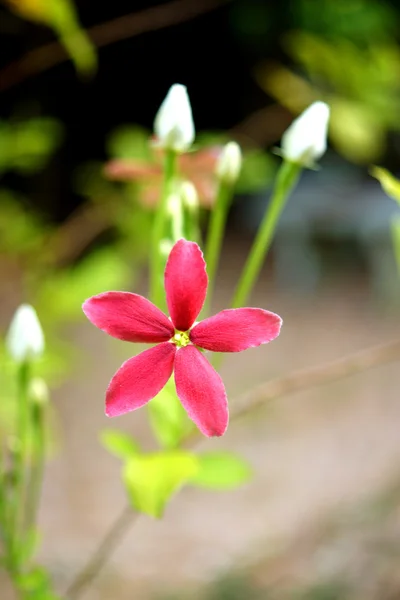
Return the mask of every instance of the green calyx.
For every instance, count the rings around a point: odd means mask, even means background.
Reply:
[[[176,331],[175,334],[172,339],[172,342],[179,348],[185,347],[190,344],[189,332]]]

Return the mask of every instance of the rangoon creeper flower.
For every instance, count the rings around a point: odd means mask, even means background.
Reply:
[[[242,155],[240,147],[236,142],[228,142],[225,146],[218,161],[216,168],[217,177],[229,184],[235,183],[240,173],[242,162]]]
[[[330,111],[329,107],[325,102],[318,101],[309,106],[299,117],[295,119],[283,135],[281,142],[282,154],[285,159],[292,162],[299,163],[306,167],[313,166],[316,161],[322,157],[326,150],[327,146],[327,134]]]
[[[205,436],[222,436],[226,430],[228,423],[228,409],[226,393],[222,380],[199,348],[217,352],[237,352],[269,342],[278,337],[282,321],[279,316],[271,312],[256,308],[244,308],[224,310],[200,322],[195,322],[205,301],[208,279],[202,252],[196,243],[181,239],[173,247],[168,258],[165,270],[165,290],[170,319],[148,299],[134,293],[110,291],[89,298],[83,305],[83,310],[88,319],[97,327],[113,337],[130,342],[153,343],[157,345],[127,360],[112,378],[106,393],[106,414],[111,417],[120,415],[143,406],[160,392],[174,372],[177,394],[188,415]]]
[[[6,340],[6,345],[9,353],[16,361],[20,362],[41,356],[44,350],[44,337],[42,329],[35,310],[31,305],[26,304],[22,304],[15,313],[10,325]]]
[[[195,133],[191,107],[186,87],[180,84],[174,84],[170,89],[159,109],[154,122],[154,130],[161,147],[181,153],[186,151],[194,141]]]

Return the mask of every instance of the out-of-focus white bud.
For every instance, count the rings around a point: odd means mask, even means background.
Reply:
[[[15,313],[10,325],[6,341],[6,345],[9,353],[16,361],[20,362],[41,356],[44,350],[44,335],[39,321],[36,312],[33,307],[27,304],[22,304]]]
[[[179,152],[184,152],[190,147],[194,140],[195,132],[191,107],[186,87],[180,84],[174,84],[170,89],[159,109],[154,122],[154,130],[159,143],[163,148]]]
[[[325,153],[327,146],[327,134],[330,111],[329,107],[325,102],[318,101],[309,106],[298,118],[296,118],[282,136],[281,145],[281,149],[282,155],[285,160],[297,163],[307,167],[311,166]]]
[[[184,205],[189,211],[194,212],[198,211],[199,203],[198,194],[196,189],[194,185],[189,181],[184,181],[180,187],[180,194],[182,201]]]
[[[174,243],[169,239],[164,238],[160,241],[159,248],[161,255],[166,258],[168,257],[174,245]]]
[[[236,142],[229,142],[224,147],[216,165],[216,173],[219,179],[231,184],[235,183],[240,173],[242,162],[242,155],[240,147]]]
[[[180,196],[179,193],[174,192],[169,195],[167,199],[167,210],[170,216],[175,217],[182,213],[181,212],[182,201]]]
[[[46,382],[42,378],[38,377],[34,377],[30,382],[29,387],[29,394],[33,402],[38,405],[43,406],[49,403],[49,391]]]

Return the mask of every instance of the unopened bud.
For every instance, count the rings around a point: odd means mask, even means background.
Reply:
[[[29,387],[29,395],[33,403],[42,406],[46,405],[49,401],[49,391],[46,382],[42,378],[38,377],[34,377],[30,382]]]
[[[182,201],[180,195],[178,193],[174,192],[174,193],[170,194],[167,199],[167,210],[169,214],[171,217],[175,217],[179,215],[181,211],[181,209]]]
[[[27,304],[22,304],[15,313],[10,325],[6,341],[6,346],[9,353],[16,361],[21,362],[42,356],[44,349],[44,335],[38,318],[36,312],[33,307]]]
[[[170,89],[159,109],[154,122],[154,130],[159,143],[164,149],[168,149],[177,152],[184,152],[190,147],[194,140],[195,132],[191,107],[187,91],[185,86],[178,84],[174,84]]]
[[[330,111],[329,107],[325,102],[318,101],[309,106],[298,118],[296,118],[282,136],[281,145],[281,153],[285,160],[296,163],[306,167],[312,166],[325,153],[327,146],[327,134]]]
[[[216,173],[219,178],[227,183],[231,184],[235,183],[239,176],[242,163],[242,155],[240,147],[236,142],[229,142],[224,147],[217,163],[216,169]]]
[[[184,181],[180,187],[180,193],[182,201],[184,205],[189,211],[194,212],[198,210],[199,203],[198,194],[196,189],[194,185],[189,181]]]
[[[168,257],[174,245],[174,243],[170,240],[165,238],[160,241],[159,248],[160,252],[163,257]]]

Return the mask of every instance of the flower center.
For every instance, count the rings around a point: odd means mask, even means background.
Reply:
[[[173,335],[172,342],[179,348],[184,347],[190,344],[189,333],[189,332],[176,331],[174,337]]]

